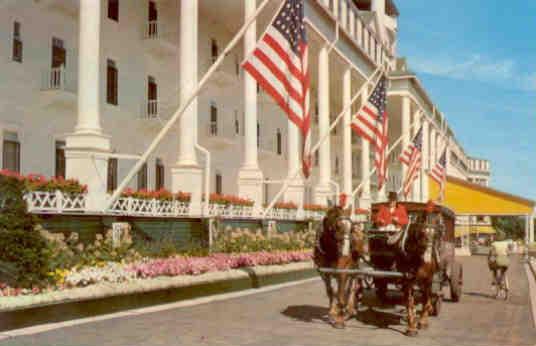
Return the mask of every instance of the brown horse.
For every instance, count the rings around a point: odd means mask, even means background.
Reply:
[[[361,229],[346,216],[343,209],[338,206],[334,206],[327,211],[320,229],[317,233],[317,244],[314,250],[314,259],[315,265],[319,268],[346,269],[357,268],[360,256],[364,253],[365,247],[364,235]],[[357,292],[361,289],[360,281],[354,278],[354,276],[344,273],[331,273],[319,272],[321,277],[325,284],[327,293],[329,300],[329,317],[333,326],[337,328],[344,328],[345,324],[345,320],[353,316],[357,313],[355,300]],[[332,278],[335,278],[337,282],[337,289],[336,302],[332,284]]]
[[[411,223],[406,231],[408,233],[401,237],[395,261],[397,270],[405,274],[405,278],[403,281],[404,299],[406,303],[408,328],[406,332],[407,336],[413,336],[417,335],[417,328],[424,329],[428,327],[428,317],[433,312],[432,299],[432,284],[434,276],[439,269],[439,263],[438,244],[440,235],[437,226],[427,223],[428,213],[425,212],[419,215],[415,223]],[[419,288],[422,293],[422,311],[418,322],[417,322],[415,298],[415,288]]]

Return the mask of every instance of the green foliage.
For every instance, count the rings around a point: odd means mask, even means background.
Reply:
[[[309,249],[314,246],[315,238],[315,231],[310,232],[304,229],[297,232],[290,232],[282,234],[277,233],[265,234],[260,231],[255,232],[244,229],[245,230],[239,230],[220,231],[215,234],[215,240],[213,246],[213,251],[217,252],[232,253],[266,251],[288,251],[305,249]]]
[[[525,225],[525,221],[523,217],[504,216],[498,216],[496,217],[491,217],[492,225],[497,231],[497,238],[502,237],[505,239],[513,239],[515,240],[520,239],[524,239]]]
[[[5,230],[0,232],[0,261],[11,263],[15,265],[19,274],[15,282],[23,287],[28,287],[44,283],[47,279],[47,274],[49,267],[50,255],[46,241],[38,232],[22,230]]]
[[[26,187],[23,181],[14,177],[0,175],[0,230],[25,230],[32,231],[37,220],[33,215],[27,213],[27,208],[26,203],[23,199],[23,195],[26,191]]]
[[[34,228],[37,218],[27,212],[26,202],[22,198],[27,189],[24,181],[15,176],[0,175],[0,261],[1,265],[0,280],[26,287],[42,284],[47,280],[47,271],[50,258],[47,242]]]
[[[179,241],[170,236],[171,237],[166,237],[156,240],[149,240],[135,239],[133,248],[143,257],[160,258],[178,255],[201,256],[208,256],[208,248],[199,242],[197,241],[191,240],[187,243]]]

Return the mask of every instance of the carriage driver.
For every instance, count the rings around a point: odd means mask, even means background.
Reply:
[[[388,207],[381,205],[376,218],[376,223],[380,230],[391,231],[400,231],[404,226],[408,224],[408,219],[407,212],[404,206],[397,203],[397,193],[392,191],[393,192],[389,192],[388,199],[389,203]]]

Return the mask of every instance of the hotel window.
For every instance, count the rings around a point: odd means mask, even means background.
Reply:
[[[319,165],[319,150],[316,150],[314,154],[314,165],[317,166]]]
[[[282,154],[282,137],[281,130],[279,129],[277,129],[276,138],[277,154],[280,155]]]
[[[149,37],[157,37],[158,35],[158,14],[156,4],[154,1],[149,1],[148,4],[148,20],[149,24],[148,29],[148,33]]]
[[[160,158],[156,158],[155,171],[155,189],[159,189],[164,188],[165,176],[165,168],[163,162]]]
[[[235,72],[237,77],[241,76],[240,75],[240,60],[237,54],[235,57]]]
[[[137,177],[137,186],[138,190],[145,189],[147,189],[147,163],[145,163],[138,172]]]
[[[116,65],[114,61],[108,58],[107,63],[107,104],[118,105],[118,71]]]
[[[15,172],[20,172],[20,143],[18,139],[18,135],[16,132],[4,131],[3,136],[3,154],[2,158],[3,164],[3,168]]]
[[[107,185],[107,191],[111,191],[110,192],[114,191],[117,187],[118,164],[118,159],[116,158],[109,158],[108,160],[108,164]]]
[[[215,176],[215,190],[217,194],[222,194],[222,176],[220,172],[217,172]]]
[[[51,64],[51,68],[59,68],[66,65],[66,51],[64,47],[64,43],[63,40],[55,37],[53,37],[52,40]]]
[[[257,148],[260,148],[260,124],[261,123],[257,122]]]
[[[268,181],[271,180],[267,177],[265,178],[264,189],[264,204],[267,205],[268,205],[269,201],[268,200],[269,189],[269,185]]]
[[[108,0],[108,18],[114,20],[114,21],[118,21],[119,19],[119,0]]]
[[[65,148],[66,142],[64,141],[56,141],[55,144],[55,176],[58,177],[64,177],[65,179]]]
[[[210,106],[210,135],[213,136],[217,136],[218,134],[218,111],[217,106],[215,102],[211,101]]]
[[[335,159],[335,175],[338,175],[339,173],[340,168],[339,165],[340,167],[339,163],[339,159],[337,156]]]
[[[147,92],[148,102],[147,106],[148,116],[151,117],[156,117],[158,114],[157,90],[158,88],[155,78],[151,76],[148,76]]]
[[[314,120],[315,124],[318,124],[319,120],[319,109],[318,100],[315,100],[314,109]]]
[[[240,135],[240,130],[239,115],[238,110],[235,110],[234,113],[234,123],[235,135]]]
[[[23,45],[20,32],[20,23],[16,21],[13,24],[13,39],[12,56],[12,60],[17,62],[22,63],[23,55]]]
[[[218,44],[216,40],[217,39],[211,39],[211,62],[213,63],[217,60],[218,56],[218,50],[219,52]]]

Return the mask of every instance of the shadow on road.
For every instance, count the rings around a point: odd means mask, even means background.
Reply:
[[[403,318],[395,312],[391,312],[373,309],[369,307],[365,310],[360,310],[357,315],[356,319],[365,325],[382,329],[392,330],[403,335],[403,331],[398,330],[389,326],[398,326],[403,324]],[[296,306],[289,306],[281,312],[283,315],[295,320],[308,323],[320,323],[328,325],[330,324],[328,317],[328,308],[324,307],[307,305],[298,305]],[[349,319],[347,327],[352,328],[351,321]]]
[[[477,297],[481,297],[495,300],[495,297],[491,294],[479,292],[464,292],[463,295],[473,296]]]
[[[299,305],[295,306],[289,306],[281,312],[283,315],[293,319],[308,323],[317,322],[322,322],[329,323],[328,316],[328,309],[329,308],[325,307],[306,305]]]

